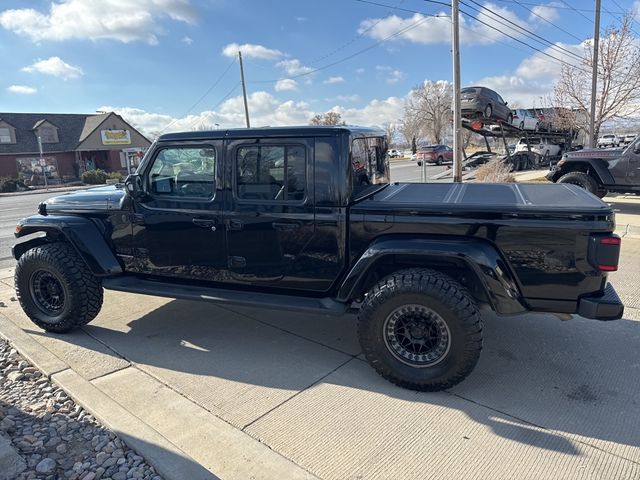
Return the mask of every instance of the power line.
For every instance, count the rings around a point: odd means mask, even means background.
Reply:
[[[581,12],[594,13],[595,11],[594,9],[590,9],[576,8],[570,5],[563,1],[563,3],[568,6],[563,7],[558,5],[548,5],[553,8],[567,10],[571,10],[575,11],[579,13]],[[517,0],[494,0],[503,3],[514,3],[531,6],[536,7],[541,5],[538,3],[525,2],[521,2]],[[624,12],[616,12],[620,14]]]
[[[528,7],[523,3],[522,3],[517,0],[513,0],[514,2],[530,12],[533,15],[539,18],[545,22],[575,39],[582,43],[583,39],[582,39],[570,32],[544,17],[544,16],[537,13],[532,9]]]
[[[489,8],[483,6],[475,0],[468,0],[482,8],[479,9],[468,4],[461,0],[462,4],[482,14],[486,12],[490,13],[495,17],[497,17],[509,23],[508,24],[498,20],[493,20],[504,26],[509,27],[509,24],[524,32],[527,37],[542,44],[546,44],[553,49],[572,56],[582,61],[582,58],[570,51],[551,42],[539,35],[521,26]]]
[[[185,117],[187,115],[199,104],[200,104],[219,83],[229,71],[236,61],[235,57],[232,61],[222,73],[214,82],[196,102],[179,117],[165,127],[160,133],[164,132],[168,128],[171,126],[181,118]]]
[[[303,77],[331,67],[351,59],[372,49],[385,42],[417,27],[430,18],[449,18],[442,15],[433,15],[425,14],[423,18],[380,40],[356,52],[338,60],[314,69],[294,75],[281,77],[281,78],[269,80],[260,80],[250,81],[249,83],[259,84],[266,83],[275,83],[284,79],[293,79]],[[366,3],[364,0],[356,0]]]
[[[232,88],[232,89],[228,91],[226,95],[219,100],[212,108],[213,111],[232,95],[235,90],[242,84],[239,80]],[[197,120],[189,124],[189,128],[192,128],[193,126],[197,121]]]
[[[309,62],[308,62],[311,66],[333,55],[346,48],[360,39],[367,33],[377,26],[381,22],[385,19],[381,18],[373,23],[368,27],[360,32],[359,34],[335,49],[322,56],[316,58]],[[389,14],[397,10],[406,11],[411,11],[400,7],[407,0],[400,0],[397,5],[389,10]]]

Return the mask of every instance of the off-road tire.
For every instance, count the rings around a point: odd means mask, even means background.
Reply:
[[[46,331],[58,333],[64,333],[87,324],[96,317],[101,308],[103,300],[103,290],[99,279],[92,274],[83,260],[71,246],[65,243],[44,243],[25,252],[18,261],[15,272],[15,284],[17,297],[24,311],[35,324]],[[33,283],[38,275],[48,275],[58,281],[63,291],[63,301],[58,314],[47,313],[39,304],[35,297]]]
[[[408,269],[396,272],[388,276],[375,285],[366,295],[359,313],[357,330],[360,343],[366,358],[372,367],[382,376],[393,383],[405,388],[422,391],[437,391],[449,388],[462,381],[474,368],[479,358],[482,347],[482,324],[480,315],[473,299],[463,287],[447,275],[428,269]],[[446,352],[436,364],[428,366],[414,366],[399,360],[388,345],[385,330],[388,318],[396,311],[406,305],[415,305],[426,308],[436,313],[446,324],[449,334],[449,346]]]
[[[557,183],[567,183],[576,185],[601,198],[605,196],[607,192],[606,190],[602,189],[598,182],[592,177],[586,173],[582,172],[569,172],[558,179]]]

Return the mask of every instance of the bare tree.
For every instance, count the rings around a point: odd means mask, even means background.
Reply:
[[[347,123],[343,121],[340,113],[332,111],[329,111],[323,114],[318,114],[313,117],[310,121],[310,125],[344,125]]]
[[[600,40],[596,105],[594,128],[594,139],[598,136],[603,123],[614,118],[626,118],[637,112],[640,101],[640,50],[639,41],[632,30],[633,17],[626,13],[619,24],[608,27]],[[560,121],[573,128],[587,130],[591,119],[590,111],[591,93],[591,77],[590,73],[593,63],[593,41],[586,41],[582,62],[575,66],[563,65],[561,74],[554,91],[557,105],[567,108],[560,111]]]
[[[407,102],[406,108],[409,115],[414,116],[416,121],[424,127],[424,132],[427,136],[432,137],[435,143],[442,143],[443,138],[446,129],[450,127],[452,116],[452,94],[453,92],[451,83],[442,80],[437,82],[427,81],[413,89]]]
[[[385,131],[388,146],[391,146],[395,144],[395,139],[398,132],[398,124],[389,122],[384,124],[383,127]]]
[[[404,115],[398,126],[399,131],[402,135],[407,143],[413,150],[413,144],[420,135],[422,127],[417,116],[405,105]]]

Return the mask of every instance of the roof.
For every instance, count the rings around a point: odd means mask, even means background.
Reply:
[[[180,141],[210,139],[238,138],[249,137],[290,137],[314,135],[315,136],[325,136],[334,135],[340,133],[346,133],[359,136],[385,136],[385,131],[376,128],[353,126],[323,126],[308,125],[304,126],[271,127],[226,129],[222,130],[202,131],[182,132],[165,134],[159,137],[157,141]]]
[[[110,116],[113,112],[98,114],[62,114],[40,113],[0,113],[0,120],[9,124],[16,129],[16,144],[0,143],[0,154],[35,153],[39,152],[37,138],[33,131],[45,121],[57,127],[59,143],[42,143],[43,153],[68,152],[73,151]]]
[[[45,120],[57,126],[59,142],[54,144],[42,143],[43,153],[52,152],[63,152],[75,150],[79,143],[80,136],[88,117],[95,116],[84,114],[59,114],[37,113],[0,113],[0,120],[7,122],[16,129],[16,144],[0,144],[0,154],[15,153],[34,153],[39,151],[37,139],[33,132],[35,126]]]

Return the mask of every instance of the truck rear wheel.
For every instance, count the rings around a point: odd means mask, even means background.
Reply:
[[[103,290],[98,278],[93,275],[84,262],[70,245],[63,243],[49,243],[32,248],[25,252],[18,261],[15,273],[15,284],[18,299],[24,311],[37,326],[49,332],[65,333],[88,323],[95,318],[100,311],[103,299]]]
[[[388,380],[404,388],[422,391],[438,391],[454,386],[465,378],[474,368],[479,358],[482,347],[482,325],[480,316],[473,300],[463,287],[446,275],[429,269],[410,269],[396,272],[383,279],[368,292],[359,313],[358,322],[358,334],[360,343],[367,360],[378,373]]]
[[[607,194],[607,190],[603,189],[593,177],[586,173],[582,172],[569,172],[558,179],[557,183],[567,183],[577,185],[602,199]]]

